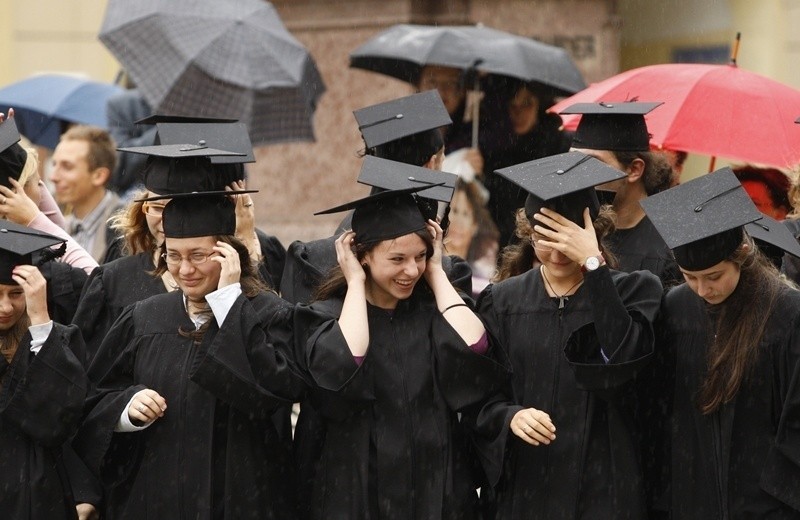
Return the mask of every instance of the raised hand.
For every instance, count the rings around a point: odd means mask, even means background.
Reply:
[[[50,321],[47,307],[46,292],[46,282],[40,271],[36,267],[29,265],[17,265],[12,272],[12,279],[23,289],[26,300],[26,311],[32,325],[38,325],[46,323]]]
[[[355,232],[351,231],[345,231],[335,242],[335,248],[337,256],[337,261],[344,275],[345,279],[349,285],[353,283],[364,283],[366,280],[366,274],[364,268],[357,258],[354,251],[355,241]]]
[[[36,203],[28,196],[23,187],[19,182],[8,176],[8,180],[13,189],[0,185],[0,216],[18,224],[27,225],[38,215],[39,209]]]
[[[221,265],[221,271],[217,289],[220,289],[226,286],[240,282],[241,272],[241,268],[239,254],[232,246],[224,242],[218,241],[213,249],[218,254],[209,259],[216,262]]]
[[[544,225],[534,225],[534,231],[546,238],[539,241],[543,245],[559,251],[573,261],[581,264],[590,256],[596,256],[600,254],[600,250],[596,235],[588,208],[584,209],[584,226],[582,227],[552,210],[545,208],[541,208],[540,213],[536,213],[533,218]]]

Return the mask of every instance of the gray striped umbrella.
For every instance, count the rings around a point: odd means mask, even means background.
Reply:
[[[326,89],[310,53],[287,31],[271,3],[260,0],[110,0],[99,38],[125,68],[149,103],[161,114],[236,118],[246,123],[252,142],[256,144],[314,140],[312,119],[319,98]]]

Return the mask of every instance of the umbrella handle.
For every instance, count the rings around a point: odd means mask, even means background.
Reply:
[[[480,99],[474,103],[473,109],[472,122],[472,138],[471,147],[477,149],[478,147],[479,127]]]
[[[737,61],[740,44],[741,37],[741,33],[737,32],[735,39],[734,44],[731,55],[730,64],[734,66],[737,66]]]
[[[708,173],[714,172],[716,160],[716,156],[711,156],[709,166]]]

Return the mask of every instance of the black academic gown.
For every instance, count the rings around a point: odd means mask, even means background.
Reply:
[[[317,286],[337,263],[334,243],[338,235],[307,242],[296,241],[291,244],[288,251],[281,285],[283,298],[292,303],[309,303]],[[295,426],[293,447],[298,469],[298,489],[302,495],[310,495],[315,487],[317,462],[322,452],[325,435],[325,422],[320,418],[311,401],[306,400],[301,403],[300,413]],[[472,270],[465,260],[455,256],[444,256],[442,260],[444,270],[453,285],[465,294],[471,294],[472,286]],[[311,506],[310,502],[303,502],[301,506],[301,512],[305,518],[310,515]]]
[[[76,268],[66,263],[54,261],[49,261],[38,267],[47,283],[47,304],[50,317],[57,323],[71,323],[77,308],[79,299],[88,277],[83,269]]]
[[[152,297],[127,308],[110,330],[88,372],[97,387],[86,403],[86,418],[72,445],[109,489],[106,508],[109,519],[291,519],[295,517],[291,456],[270,419],[275,409],[293,402],[306,386],[283,354],[290,343],[292,308],[272,292],[249,299],[240,294],[220,328],[213,319],[200,345],[178,334],[178,329],[195,330],[184,306],[182,293],[178,291]],[[164,416],[142,431],[114,433],[121,413],[135,392],[150,387],[164,397],[168,407]],[[113,360],[103,352],[109,350],[120,353]]]
[[[108,331],[127,306],[155,295],[166,293],[166,288],[161,278],[150,274],[155,269],[150,252],[122,257],[110,263],[101,265],[94,270],[85,286],[72,323],[78,326],[82,333],[87,347],[87,365],[93,359]]]
[[[785,253],[782,260],[781,271],[788,278],[797,284],[800,283],[800,260],[792,255]],[[787,219],[782,222],[789,230],[796,239],[800,240],[800,219]]]
[[[634,228],[618,229],[604,239],[604,246],[608,248],[616,258],[618,262],[617,268],[624,272],[631,272],[641,270],[646,270],[658,276],[662,284],[666,288],[682,283],[684,279],[670,250],[648,217],[644,217]]]
[[[318,519],[428,520],[478,518],[475,477],[465,435],[457,419],[457,412],[477,403],[501,384],[508,375],[507,369],[487,357],[474,353],[439,313],[427,286],[418,286],[410,299],[400,302],[393,313],[372,306],[368,308],[370,339],[369,348],[361,366],[356,363],[337,323],[343,301],[336,299],[297,307],[295,326],[298,339],[298,355],[312,381],[312,401],[324,420],[325,432],[312,495],[305,499],[312,509],[311,517]]]
[[[53,329],[37,355],[29,351],[31,337],[29,333],[24,334],[11,365],[0,356],[0,457],[0,517],[11,520],[55,520],[76,518],[76,510],[61,454],[61,446],[78,428],[88,383],[82,363],[72,350],[82,351],[80,332],[74,327],[68,327],[54,323]]]
[[[658,346],[666,361],[663,371],[674,374],[671,425],[671,518],[677,520],[694,519],[699,520],[800,519],[800,341],[800,293],[787,288],[783,290],[767,323],[750,381],[744,382],[733,400],[712,414],[702,415],[697,407],[697,394],[705,377],[707,364],[706,351],[713,325],[708,306],[685,284],[671,290],[665,297],[658,329]]]
[[[467,419],[473,423],[489,482],[496,486],[498,519],[586,519],[643,519],[645,511],[634,386],[633,377],[652,358],[654,341],[652,325],[658,311],[662,288],[657,278],[648,272],[622,273],[603,267],[585,275],[585,282],[559,309],[560,299],[548,296],[539,268],[488,287],[479,299],[479,312],[492,336],[510,357],[513,373],[512,387],[488,401],[478,415]],[[548,412],[556,428],[556,439],[548,446],[530,446],[510,432],[509,423],[517,411],[532,407]],[[609,358],[606,364],[600,350]]]

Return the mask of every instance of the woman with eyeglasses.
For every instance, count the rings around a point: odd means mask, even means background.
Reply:
[[[95,269],[87,283],[73,321],[82,331],[87,346],[88,364],[113,323],[127,306],[152,296],[177,289],[177,285],[168,270],[154,276],[164,240],[162,213],[170,198],[147,201],[143,200],[160,195],[152,191],[144,191],[121,212],[113,217],[112,226],[121,236],[122,256]],[[248,194],[233,196],[236,204],[237,223],[240,227],[240,216],[248,212],[253,203]],[[229,186],[230,190],[242,189],[242,183],[234,183]]]
[[[636,374],[652,359],[654,346],[653,322],[658,310],[662,290],[658,278],[648,272],[622,273],[612,269],[613,257],[602,245],[602,238],[613,229],[613,213],[608,206],[600,207],[593,185],[620,178],[623,174],[584,154],[573,152],[513,166],[497,172],[529,192],[524,208],[519,210],[516,229],[520,244],[504,251],[500,280],[486,289],[478,301],[478,311],[489,332],[510,358],[514,373],[509,387],[489,400],[478,413],[464,416],[476,430],[488,478],[496,497],[496,519],[646,519],[644,471],[640,463],[635,382]],[[541,265],[534,269],[534,257]]]
[[[236,223],[234,204],[227,195],[199,193],[173,196],[163,210],[162,229],[165,236],[155,273],[169,272],[178,290],[149,298],[127,308],[108,333],[88,371],[97,388],[87,401],[87,417],[74,442],[76,450],[105,484],[107,516],[120,519],[191,518],[241,518],[282,519],[295,517],[289,451],[272,422],[272,412],[296,399],[305,386],[302,379],[296,376],[284,349],[291,334],[292,307],[263,285],[246,248],[234,235]]]

